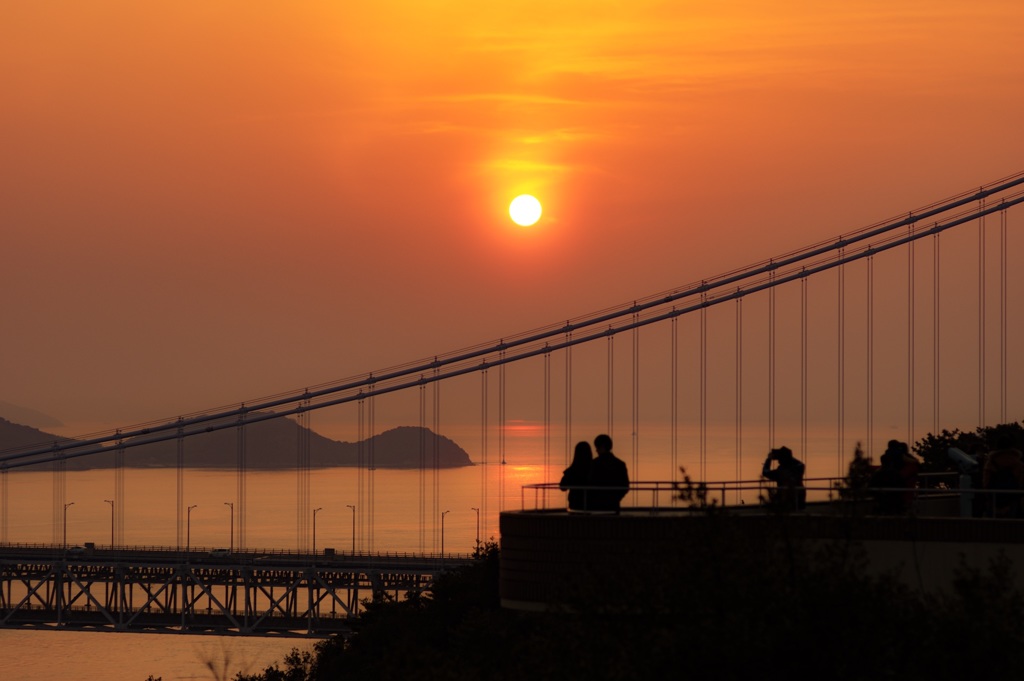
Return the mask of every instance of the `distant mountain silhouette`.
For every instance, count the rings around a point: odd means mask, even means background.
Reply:
[[[68,438],[46,433],[33,427],[12,422],[4,418],[0,418],[0,451],[18,448],[24,448],[51,444],[55,442],[63,442],[70,441]]]
[[[318,468],[335,467],[373,466],[379,468],[416,468],[421,467],[421,434],[424,454],[422,466],[434,467],[434,449],[436,443],[438,468],[448,468],[472,465],[468,453],[448,438],[418,427],[398,427],[373,436],[363,442],[361,461],[358,443],[332,441],[309,429],[310,466]],[[254,470],[273,470],[295,468],[300,426],[291,419],[277,418],[246,425],[246,466]],[[237,464],[237,430],[232,427],[184,439],[184,463],[187,468],[234,468]],[[173,467],[177,465],[177,441],[173,439],[124,449],[125,465],[134,468],[154,468]],[[0,419],[0,450],[68,441],[64,438]],[[106,452],[67,460],[67,470],[81,470],[114,467],[114,452]]]
[[[60,427],[64,425],[60,420],[36,410],[2,401],[0,401],[0,418],[5,419],[14,424],[19,424],[36,428],[41,428]]]

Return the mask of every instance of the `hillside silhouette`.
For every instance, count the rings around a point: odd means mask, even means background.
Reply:
[[[55,442],[70,442],[69,438],[59,436],[47,433],[32,427],[12,422],[0,416],[0,453],[9,450],[51,444]]]
[[[308,429],[310,464],[314,468],[369,466],[380,468],[418,468],[422,465],[428,468],[435,466],[435,445],[437,468],[449,468],[473,465],[467,452],[449,438],[418,427],[402,426],[385,431],[363,441],[360,461],[360,442],[334,441]],[[299,435],[303,428],[291,419],[277,418],[249,424],[246,428],[246,466],[254,470],[272,470],[294,468],[296,464]],[[236,428],[229,428],[194,436],[184,439],[184,463],[187,468],[235,468],[237,460],[237,443]],[[170,440],[126,448],[124,454],[125,465],[134,468],[154,468],[173,467],[177,465],[177,440]],[[70,441],[62,437],[0,419],[0,451]],[[83,470],[114,467],[114,452],[110,451],[67,460],[67,470]]]
[[[35,428],[58,428],[64,425],[61,421],[49,415],[36,410],[0,400],[0,419],[5,419],[14,424],[21,424]]]

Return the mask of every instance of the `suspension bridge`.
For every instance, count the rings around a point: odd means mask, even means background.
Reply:
[[[468,561],[469,540],[445,549],[445,518],[451,493],[439,461],[437,435],[456,431],[480,472],[473,496],[477,546],[502,512],[527,508],[557,512],[565,501],[551,483],[570,459],[574,444],[604,431],[612,436],[634,482],[627,508],[673,508],[672,487],[687,471],[694,479],[732,481],[727,502],[756,504],[757,487],[739,484],[757,473],[765,451],[784,443],[808,464],[809,476],[842,476],[855,443],[862,443],[869,457],[889,438],[913,442],[930,430],[1000,424],[1020,413],[1021,365],[1009,349],[1024,333],[1019,311],[1024,275],[1009,265],[1009,252],[1022,248],[1018,205],[1024,202],[1023,172],[770,259],[576,318],[418,361],[234,405],[0,453],[0,557],[5,625],[24,623],[33,603],[48,614],[36,618],[65,625],[83,617],[73,606],[92,608],[91,625],[127,629],[151,616],[156,626],[211,630],[213,622],[199,622],[197,588],[211,613],[219,608],[221,628],[246,634],[268,625],[307,634],[323,630],[324,606],[345,617],[355,612],[358,593],[384,594],[419,589],[447,562]],[[360,445],[351,500],[333,499],[352,510],[351,552],[327,562],[316,550],[316,512],[310,458],[311,416],[323,413],[347,422]],[[295,447],[280,454],[295,475],[294,542],[284,563],[266,568],[275,552],[259,549],[261,529],[248,521],[264,498],[251,498],[247,432],[254,424],[284,418],[296,423]],[[208,550],[194,557],[189,537],[192,509],[187,454],[190,438],[232,429],[235,434],[229,565],[193,563],[214,560]],[[176,442],[175,501],[165,514],[175,520],[175,545],[149,551],[132,547],[147,543],[144,529],[130,528],[125,503],[133,448],[160,442]],[[109,545],[92,546],[88,555],[68,556],[68,461],[113,453]],[[401,481],[407,503],[399,519],[380,508],[381,477],[372,442],[383,424],[417,424],[421,432],[416,470]],[[20,474],[43,470],[53,477],[49,544],[42,535],[11,541]],[[392,522],[412,527],[412,547],[388,545]],[[266,571],[279,575],[284,601],[259,586]],[[407,556],[383,570],[378,562],[401,550]],[[137,581],[137,568],[152,576]]]

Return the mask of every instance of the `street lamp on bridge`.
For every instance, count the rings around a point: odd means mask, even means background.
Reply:
[[[230,516],[230,524],[229,547],[229,552],[233,554],[233,542],[234,532],[233,528],[234,514],[234,506],[233,502],[224,502],[225,505],[229,506]]]
[[[199,505],[190,505],[187,509],[187,519],[186,560],[187,562],[189,557],[190,549],[190,518],[192,510]]]
[[[104,502],[110,504],[111,510],[111,539],[110,544],[112,550],[115,542],[115,536],[114,538],[115,530],[115,509],[113,500],[104,500]]]
[[[312,525],[312,533],[313,555],[313,560],[315,564],[317,554],[316,541],[316,519],[317,513],[323,510],[322,506],[313,510]]]
[[[476,507],[472,507],[470,508],[476,512],[476,535],[475,539],[477,552],[479,551],[480,545],[480,509]]]
[[[352,555],[355,556],[356,544],[356,536],[355,532],[356,526],[356,505],[346,505],[346,507],[351,509],[352,513]]]
[[[441,554],[442,566],[445,558],[444,539],[444,527],[445,517],[451,510],[447,510],[441,513]]]
[[[63,505],[63,547],[66,552],[67,546],[67,509],[71,506],[75,504],[75,502],[68,502]]]

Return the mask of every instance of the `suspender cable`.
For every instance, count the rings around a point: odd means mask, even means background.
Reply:
[[[64,519],[64,489],[61,483],[61,469],[63,461],[60,459],[58,453],[58,459],[54,460],[51,467],[52,477],[52,544],[57,545],[61,544]]]
[[[177,546],[179,550],[185,545],[186,519],[185,519],[184,490],[184,440],[182,427],[179,424],[178,431],[178,435],[176,441],[176,502]],[[183,420],[179,417],[179,423]]]
[[[375,546],[374,542],[375,508],[375,414],[375,397],[370,394],[367,405],[368,424],[367,443],[367,483],[366,488],[367,494],[364,518],[366,526],[365,539],[365,544],[368,551],[373,551]],[[375,385],[370,384],[370,390],[374,391]]]
[[[699,438],[700,446],[700,471],[701,481],[708,480],[707,471],[707,307],[702,307],[700,311],[700,361],[699,374],[700,408]]]
[[[544,367],[544,386],[543,405],[544,437],[543,447],[544,455],[544,479],[548,480],[551,474],[550,465],[551,443],[550,433],[551,427],[551,377],[550,354],[546,353],[543,355]],[[545,494],[542,501],[542,507],[547,508],[547,494]]]
[[[907,285],[908,289],[907,298],[908,318],[907,347],[907,421],[908,425],[907,442],[912,444],[915,440],[914,433],[915,411],[915,316],[916,312],[915,297],[915,244],[912,240],[908,245]],[[909,224],[908,231],[912,237],[915,228],[915,224]]]
[[[567,345],[565,349],[565,456],[564,465],[569,466],[574,446],[572,439],[572,345]],[[572,333],[568,331],[565,335],[566,343],[569,344],[572,340]]]
[[[773,285],[769,290],[768,329],[768,429],[769,448],[775,448],[775,341],[776,291]],[[769,273],[769,282],[773,282],[775,278],[774,270]]]
[[[940,401],[940,274],[940,234],[936,233],[933,237],[933,429],[932,433],[939,434]]]
[[[505,403],[506,397],[505,385],[506,381],[506,372],[505,365],[502,361],[499,367],[498,378],[498,435],[499,453],[501,465],[499,476],[499,511],[503,511],[505,507],[505,498],[506,492],[505,488],[506,472],[506,407]],[[499,359],[504,360],[505,354],[503,350],[499,354]]]
[[[66,509],[67,505],[66,498],[66,459],[63,452],[58,452],[57,456],[52,465],[53,503],[52,544],[57,545],[61,544],[66,533]]]
[[[502,466],[507,464],[506,453],[506,366],[503,362],[499,368],[499,406],[499,445],[501,461]],[[503,360],[505,356],[505,352],[501,352],[499,357]]]
[[[675,481],[679,479],[678,454],[678,332],[678,317],[673,316],[670,321],[671,334],[670,351],[670,381],[671,385],[670,404],[670,441],[671,467],[670,480]]]
[[[307,531],[311,530],[309,522],[312,518],[312,504],[310,484],[311,478],[311,435],[312,431],[311,414],[308,410],[305,415],[303,446],[304,447],[303,456],[305,497],[307,506],[306,510],[307,526]],[[307,400],[307,408],[310,403]]]
[[[237,465],[236,484],[237,510],[236,515],[239,551],[246,549],[246,532],[247,460],[247,446],[246,417],[244,412],[240,415],[236,431],[236,453]]]
[[[487,499],[488,495],[488,393],[488,371],[485,369],[480,372],[481,381],[481,491],[480,512],[485,521],[488,517]]]
[[[308,550],[309,545],[310,527],[309,516],[311,507],[310,492],[309,410],[302,411],[297,415],[296,440],[296,530],[297,550],[300,552]],[[308,401],[304,401],[301,406],[308,407]]]
[[[125,466],[123,440],[116,440],[115,459],[114,504],[115,508],[115,544],[119,546],[124,546],[124,518],[125,496]]]
[[[609,334],[607,337],[607,432],[614,440],[614,344],[614,336],[609,326]]]
[[[985,215],[980,215],[978,226],[978,423],[979,427],[986,425],[986,396],[985,392],[986,376],[986,335],[985,331],[986,319],[986,250]],[[979,203],[979,210],[984,210],[985,200],[981,199]]]
[[[434,380],[433,385],[433,506],[434,530],[434,549],[436,550],[438,545],[439,529],[438,521],[440,517],[440,403],[441,397],[439,380]],[[435,379],[440,370],[435,367]]]
[[[305,547],[304,534],[305,536],[304,520],[305,520],[302,477],[303,425],[305,413],[301,411],[296,417],[296,462],[295,466],[296,478],[296,551],[301,553]]]
[[[736,354],[735,409],[735,477],[736,481],[742,480],[742,412],[743,378],[742,348],[743,342],[743,331],[742,298],[737,298],[735,311],[736,317],[735,327],[736,333],[736,345],[735,350]],[[742,492],[737,490],[736,502],[740,503],[742,499]]]
[[[639,389],[640,381],[639,360],[640,356],[639,347],[640,335],[639,327],[635,327],[632,332],[632,349],[633,353],[632,362],[632,408],[631,419],[633,471],[634,479],[642,479],[639,470]],[[634,314],[634,321],[638,320],[638,316]]]
[[[808,303],[807,278],[802,278],[801,283],[801,331],[800,346],[801,350],[800,387],[800,398],[801,412],[800,416],[801,430],[801,448],[802,456],[807,457],[808,439],[807,404],[808,393],[807,389],[808,385]]]
[[[837,454],[838,467],[837,475],[845,475],[845,444],[844,440],[845,426],[845,266],[841,264],[837,269],[837,279],[838,283],[837,292],[837,318],[838,322],[837,339],[837,434],[838,441]],[[838,258],[842,260],[844,256],[844,249],[840,249]]]
[[[426,385],[421,374],[421,382],[419,386],[419,423],[420,427],[419,448],[419,541],[421,552],[426,550],[425,538],[426,526],[426,427]]]
[[[867,267],[866,318],[867,316],[866,331],[867,335],[866,342],[866,410],[867,432],[867,454],[870,459],[873,451],[873,409],[874,375],[873,353],[874,341],[874,257],[868,257],[866,263]]]
[[[1007,212],[1004,208],[1000,213],[1000,373],[1000,423],[1006,423],[1007,399],[1007,383],[1006,379],[1007,367],[1007,247]]]
[[[304,413],[304,422],[302,425],[303,434],[302,443],[302,463],[303,469],[302,473],[306,511],[305,515],[306,519],[305,528],[305,533],[308,538],[311,534],[311,524],[312,506],[310,482],[311,482],[311,413],[308,409],[309,405],[308,399],[305,404],[307,409]]]
[[[366,536],[365,519],[366,515],[365,496],[366,439],[365,422],[365,399],[359,399],[358,403],[357,416],[358,421],[357,432],[357,492],[356,513],[359,532],[358,548],[362,549],[365,544]]]

